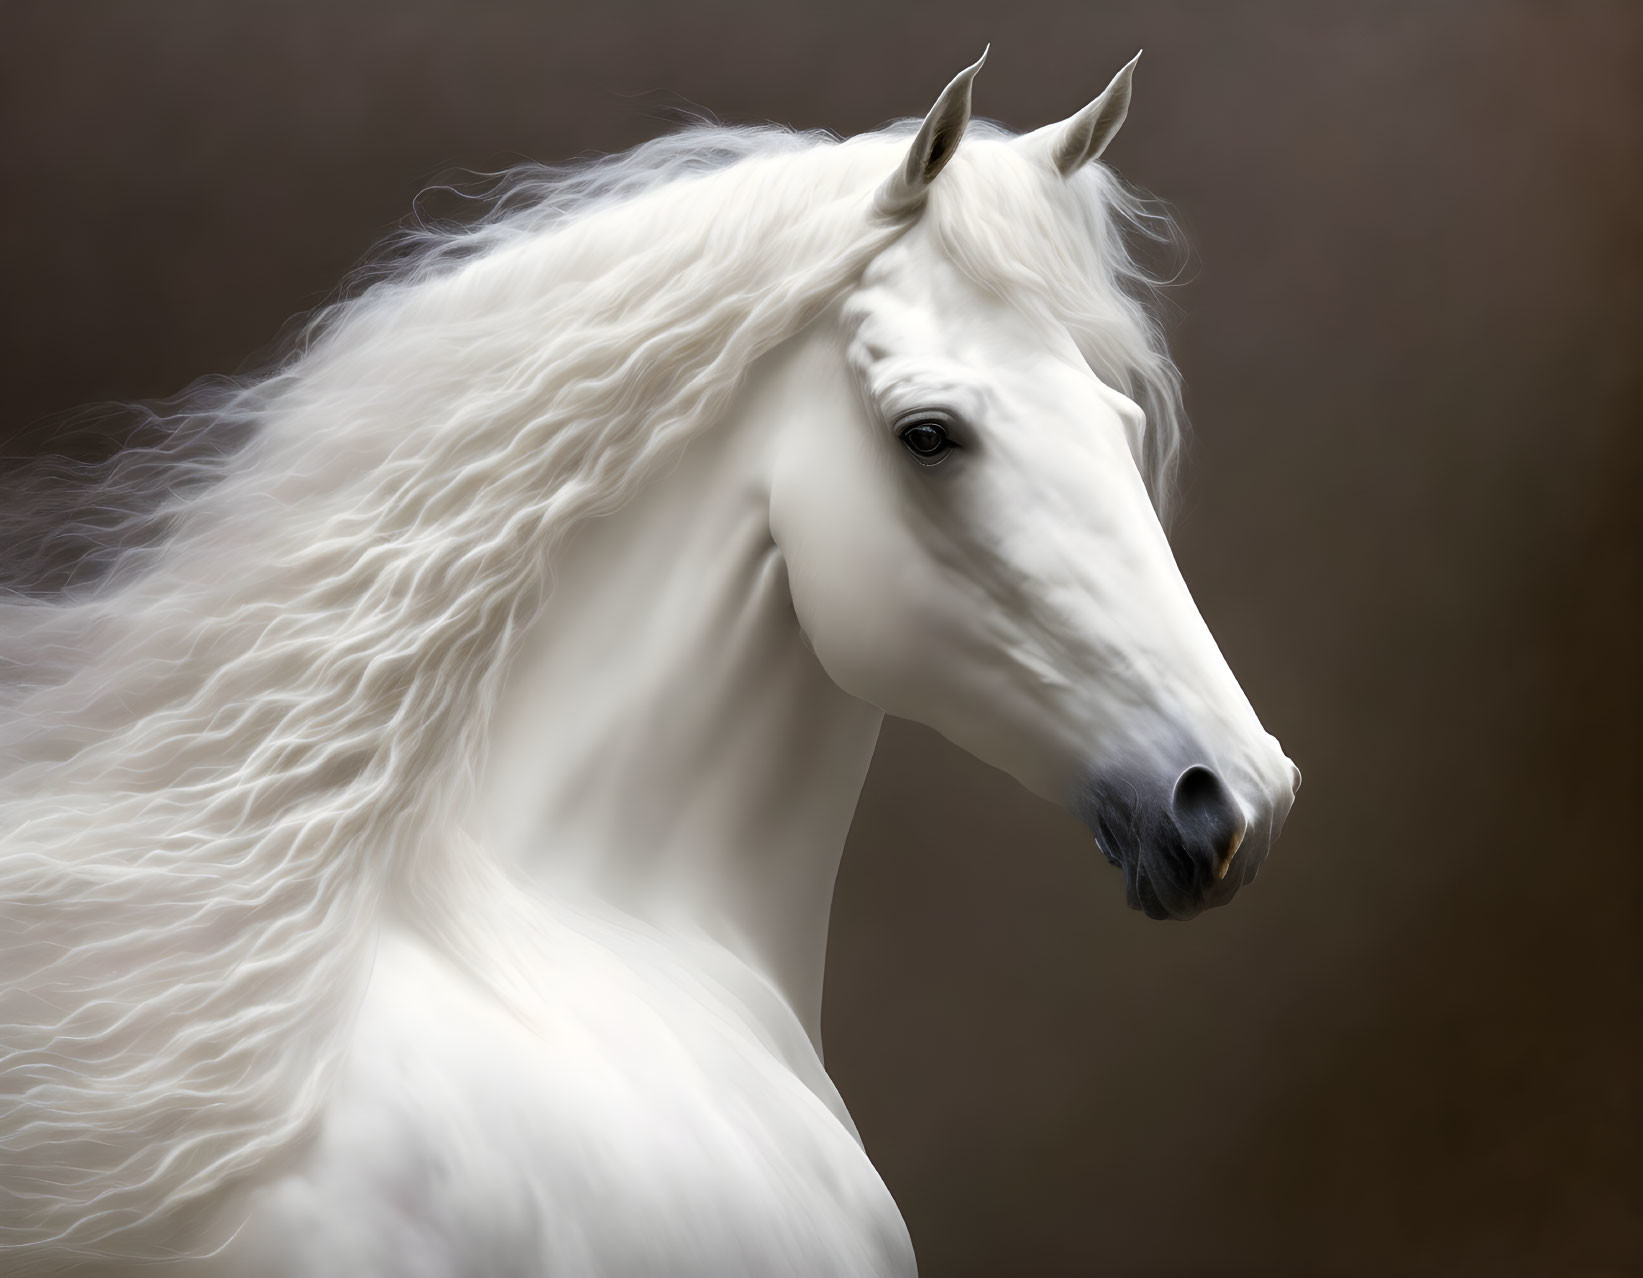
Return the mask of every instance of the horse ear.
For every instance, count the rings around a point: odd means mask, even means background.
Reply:
[[[1019,139],[1022,145],[1045,152],[1062,176],[1068,176],[1100,155],[1111,141],[1125,120],[1130,103],[1133,68],[1141,55],[1140,51],[1116,75],[1104,91],[1088,105],[1069,119],[1037,130]]]
[[[875,196],[875,203],[880,210],[891,215],[906,212],[922,202],[929,186],[955,152],[970,119],[972,82],[985,62],[987,53],[985,48],[980,58],[962,71],[946,86],[925,118],[908,151],[902,166],[881,185]]]

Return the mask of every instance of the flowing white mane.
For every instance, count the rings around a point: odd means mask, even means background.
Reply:
[[[516,635],[542,605],[554,549],[578,521],[622,502],[657,464],[718,418],[752,361],[812,320],[905,228],[872,212],[871,192],[905,149],[905,127],[844,141],[771,129],[695,128],[579,169],[512,172],[476,226],[414,233],[393,272],[310,323],[298,350],[268,376],[199,389],[150,419],[137,445],[90,472],[51,462],[22,473],[0,501],[1,578],[15,586],[0,609],[0,1246],[118,1256],[164,1255],[170,1214],[274,1156],[305,1130],[324,1092],[331,1050],[352,1006],[380,900],[430,858],[454,855],[447,833]],[[924,216],[963,270],[1072,329],[1096,372],[1148,409],[1144,470],[1161,497],[1181,442],[1175,374],[1140,297],[1147,283],[1122,242],[1125,225],[1145,230],[1155,217],[1098,164],[1065,181],[1042,181],[997,130],[980,126],[932,191]]]

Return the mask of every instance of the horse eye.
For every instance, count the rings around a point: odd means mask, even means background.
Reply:
[[[955,446],[949,436],[945,424],[934,420],[922,419],[905,426],[899,433],[899,438],[904,445],[917,459],[926,464],[933,464],[943,457]]]

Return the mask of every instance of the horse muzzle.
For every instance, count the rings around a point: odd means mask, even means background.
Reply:
[[[1208,908],[1228,903],[1242,885],[1253,881],[1282,828],[1300,784],[1300,772],[1290,764],[1291,782],[1286,793],[1238,796],[1215,768],[1192,763],[1170,779],[1115,772],[1090,776],[1072,807],[1091,830],[1104,857],[1124,873],[1127,904],[1154,919],[1189,919]]]

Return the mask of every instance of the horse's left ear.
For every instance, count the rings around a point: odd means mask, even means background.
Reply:
[[[972,82],[988,56],[985,48],[980,58],[962,71],[947,85],[925,118],[908,151],[901,167],[880,186],[875,196],[875,203],[881,211],[893,215],[904,213],[922,203],[928,187],[955,152],[970,119]]]
[[[1018,143],[1024,147],[1046,153],[1062,176],[1068,176],[1100,155],[1111,141],[1125,120],[1130,103],[1133,68],[1141,55],[1139,51],[1116,75],[1104,91],[1088,105],[1069,119],[1040,129],[1022,137]]]

